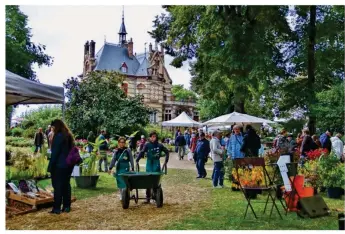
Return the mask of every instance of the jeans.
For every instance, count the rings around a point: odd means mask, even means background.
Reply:
[[[51,175],[52,183],[54,190],[54,199],[53,210],[56,211],[60,211],[61,209],[61,204],[63,204],[63,208],[70,208],[71,204],[71,188],[70,181],[71,175],[73,168],[63,168],[65,169],[60,168],[56,168],[52,171]]]
[[[183,158],[185,153],[185,146],[178,146],[178,154],[180,158]]]
[[[102,171],[102,162],[104,161],[105,172],[108,172],[108,162],[107,158],[106,151],[100,150],[100,157],[101,155],[99,162],[99,171]]]
[[[196,166],[198,173],[198,177],[206,177],[207,174],[205,168],[205,159],[202,159],[198,158],[197,161]]]
[[[220,186],[223,186],[224,176],[224,166],[223,162],[214,162],[214,171],[213,182],[213,186],[218,186],[218,182]]]
[[[93,146],[89,145],[87,148],[88,153],[91,153],[93,149]]]
[[[39,149],[41,153],[42,148],[42,145],[36,145],[35,151],[33,152],[37,153],[38,151]]]

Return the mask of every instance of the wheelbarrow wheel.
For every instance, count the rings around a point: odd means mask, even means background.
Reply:
[[[123,209],[127,209],[129,208],[130,198],[130,193],[129,189],[123,189],[122,192],[122,205]]]
[[[163,207],[163,191],[161,187],[157,189],[156,192],[156,204],[157,208],[159,208]]]

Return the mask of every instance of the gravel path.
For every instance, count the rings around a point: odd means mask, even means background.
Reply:
[[[187,154],[184,158],[184,160],[179,160],[178,158],[178,154],[174,152],[170,152],[170,156],[168,164],[168,168],[181,169],[195,170],[196,172],[196,166],[194,163],[194,161],[188,161],[187,156]],[[213,170],[213,165],[212,160],[209,159],[205,166],[205,169],[208,170]],[[141,167],[145,167],[145,160],[140,160],[140,165]],[[161,159],[161,160],[163,164],[164,159]]]

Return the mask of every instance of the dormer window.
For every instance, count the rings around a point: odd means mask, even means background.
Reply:
[[[128,68],[125,62],[123,62],[121,66],[121,72],[123,73],[127,73],[128,72]]]

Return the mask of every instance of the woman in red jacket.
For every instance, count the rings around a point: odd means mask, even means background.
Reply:
[[[192,154],[193,152],[193,156],[196,149],[197,143],[199,137],[198,135],[200,134],[196,133],[197,134],[193,133],[192,136],[190,143],[190,146],[189,147]],[[197,158],[193,157],[194,158],[194,162],[196,163],[196,159]]]

